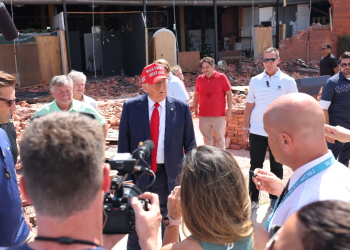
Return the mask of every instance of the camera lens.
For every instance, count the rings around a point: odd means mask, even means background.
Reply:
[[[129,199],[128,205],[129,203],[130,205],[130,198],[135,197],[137,197],[142,194],[142,193],[141,189],[137,186],[132,184],[124,184],[124,196],[128,197]]]

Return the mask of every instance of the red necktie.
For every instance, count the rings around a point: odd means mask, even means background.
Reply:
[[[157,171],[157,151],[158,145],[159,131],[159,127],[160,121],[158,107],[159,107],[159,103],[155,103],[154,106],[155,107],[152,113],[150,124],[150,129],[151,139],[154,143],[154,148],[151,154],[151,168],[154,173]]]

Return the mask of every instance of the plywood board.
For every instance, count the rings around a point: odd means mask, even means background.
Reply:
[[[149,55],[149,62],[150,64],[154,62],[152,61],[155,61],[155,38],[153,37],[152,36],[150,40]]]
[[[198,51],[191,51],[187,52],[179,52],[178,55],[178,60],[179,64],[183,71],[193,71],[197,70],[200,66],[200,62],[199,64],[200,58],[200,52]]]
[[[40,75],[38,57],[37,44],[18,44],[17,46],[16,44],[18,63],[18,70],[20,77],[20,79],[21,87],[25,87],[40,84]]]
[[[15,56],[14,50],[14,46],[13,44],[11,45],[0,45],[0,59],[1,57],[0,64],[0,69],[12,75],[12,74],[16,75]]]
[[[164,59],[169,62],[169,63],[172,67],[176,65],[176,54],[175,39],[174,34],[170,31],[166,29],[161,29],[154,34],[155,40],[154,39],[155,45],[155,60],[160,59]]]
[[[36,41],[38,49],[38,56],[40,73],[41,79],[44,84],[49,83],[53,77],[58,75],[62,75],[61,53],[59,41],[59,37],[55,36],[35,36]]]
[[[62,73],[66,75],[67,74],[69,73],[68,60],[67,50],[66,41],[65,31],[63,30],[56,31],[59,38],[60,47],[61,57],[61,61]]]
[[[255,27],[253,31],[253,38],[254,54],[254,58],[256,59],[260,56],[262,56],[263,52],[266,48],[271,47],[273,46],[272,33],[272,28],[270,27]]]

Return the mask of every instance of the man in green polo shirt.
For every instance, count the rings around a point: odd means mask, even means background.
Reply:
[[[84,112],[93,113],[96,117],[97,120],[103,127],[105,138],[108,130],[108,125],[104,119],[94,108],[89,105],[79,101],[73,99],[73,83],[68,77],[64,75],[54,76],[50,82],[50,90],[51,94],[55,99],[54,101],[41,109],[35,112],[34,117],[55,112],[67,111],[68,112]]]

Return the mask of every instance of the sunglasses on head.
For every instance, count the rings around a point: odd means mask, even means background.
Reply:
[[[5,101],[9,106],[10,107],[15,103],[16,99],[12,99],[0,98],[0,101]]]
[[[276,59],[279,59],[277,58],[263,58],[263,62],[265,63],[270,62],[272,63],[275,62]]]
[[[348,63],[342,63],[341,66],[342,68],[346,68],[348,65],[350,68],[350,63],[346,64]]]

